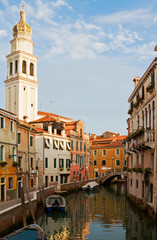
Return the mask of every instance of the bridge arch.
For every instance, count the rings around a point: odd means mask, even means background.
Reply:
[[[101,184],[105,184],[112,181],[115,177],[122,176],[124,176],[126,178],[127,177],[127,173],[125,172],[110,172],[112,173],[108,173],[104,176],[100,178],[100,182]]]

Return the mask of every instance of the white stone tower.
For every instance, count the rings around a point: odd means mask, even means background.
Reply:
[[[33,50],[34,44],[32,41],[32,30],[30,26],[26,23],[25,18],[25,12],[23,9],[20,13],[21,17],[20,21],[13,28],[13,40],[10,41],[11,45],[11,53],[7,57],[7,78],[5,82],[6,92],[6,110],[17,114],[19,119],[24,120],[28,122],[37,119],[38,95],[38,86],[39,82],[37,80],[37,57],[33,55]]]

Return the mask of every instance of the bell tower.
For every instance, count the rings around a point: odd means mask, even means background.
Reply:
[[[26,23],[25,16],[25,12],[23,8],[20,13],[21,18],[19,22],[13,27],[13,40],[10,41],[11,45],[11,53],[5,57],[7,57],[7,78],[5,82],[6,92],[6,110],[17,114],[18,118],[24,120],[28,122],[37,119],[38,95],[38,86],[39,82],[37,80],[37,59],[39,58],[33,55],[33,50],[34,44],[32,40],[32,30],[30,26]]]

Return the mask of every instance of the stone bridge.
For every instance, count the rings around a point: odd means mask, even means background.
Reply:
[[[107,173],[99,179],[100,183],[102,184],[112,181],[115,177],[122,176],[124,180],[125,179],[127,178],[127,172],[123,171],[112,171]]]

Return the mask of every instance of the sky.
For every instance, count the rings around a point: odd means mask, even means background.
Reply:
[[[134,87],[132,79],[138,76],[141,77],[154,59],[157,54],[154,49],[157,43],[157,4],[156,0],[92,0],[27,0],[23,1],[19,0],[0,0],[0,108],[5,108],[5,84],[7,69],[6,65],[7,61],[5,56],[10,53],[10,42],[13,38],[12,33],[12,28],[20,19],[21,2],[25,2],[26,21],[32,27],[34,46],[34,55],[38,56],[38,79],[39,83],[38,106],[38,110],[52,112],[75,120],[82,119],[85,125],[85,132],[99,135],[106,131],[110,131],[116,133],[127,134],[127,125],[126,121],[129,116],[127,113],[129,108],[128,99]]]

